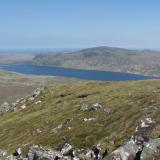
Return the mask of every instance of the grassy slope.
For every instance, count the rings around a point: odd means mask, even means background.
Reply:
[[[0,104],[4,102],[5,101],[13,101],[17,98],[24,97],[27,95],[28,95],[36,88],[40,86],[53,85],[53,84],[62,83],[72,82],[74,80],[60,77],[48,76],[38,76],[19,74],[15,73],[7,72],[0,70]]]
[[[59,85],[45,88],[43,92],[36,100],[41,100],[43,103],[35,105],[33,102],[27,102],[27,108],[23,110],[18,109],[14,112],[9,112],[0,117],[0,148],[7,149],[11,152],[18,146],[25,144],[31,145],[32,144],[41,144],[45,146],[54,147],[65,141],[75,145],[77,147],[90,147],[95,143],[100,143],[104,148],[108,147],[111,150],[122,143],[132,134],[140,119],[146,114],[154,119],[157,123],[160,123],[160,110],[149,110],[148,113],[144,113],[141,109],[152,104],[160,103],[160,81],[140,81],[134,82],[116,82],[112,83],[92,82],[79,82],[66,85]],[[101,103],[105,108],[109,108],[113,110],[113,114],[109,115],[100,110],[95,112],[86,112],[80,111],[80,104],[84,103],[88,104],[97,103],[95,102]],[[51,133],[51,129],[56,127],[68,118],[73,118],[73,120],[67,124],[57,133]],[[89,118],[94,117],[98,119],[94,122],[83,122],[83,118]],[[152,136],[156,137],[160,135],[160,128],[150,133]],[[33,128],[38,128],[43,132],[38,134],[33,134]],[[79,98],[79,95],[89,94],[84,98]],[[115,144],[110,143],[114,140]],[[69,125],[72,129],[68,129]]]

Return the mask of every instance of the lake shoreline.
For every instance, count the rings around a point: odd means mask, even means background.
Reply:
[[[51,76],[55,76],[69,78],[81,79],[88,80],[110,81],[120,81],[137,80],[145,80],[154,79],[158,79],[157,77],[147,76],[136,74],[127,73],[119,72],[105,71],[89,70],[75,69],[49,66],[41,66],[26,64],[7,64],[5,65],[0,65],[0,68],[4,70],[5,71],[9,71],[17,73],[27,74],[34,75]]]

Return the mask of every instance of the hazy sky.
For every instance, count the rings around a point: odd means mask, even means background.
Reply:
[[[70,48],[100,46],[113,46],[131,48],[160,48],[160,0],[0,0],[0,49],[4,48],[8,49],[15,48]]]

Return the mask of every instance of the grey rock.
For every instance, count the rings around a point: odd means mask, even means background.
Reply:
[[[29,97],[28,100],[30,101],[34,101],[35,98],[33,97]]]
[[[59,125],[51,130],[52,133],[57,133],[63,126],[63,124],[59,124]]]
[[[133,141],[130,141],[128,142],[124,145],[120,147],[111,153],[108,157],[108,160],[114,159],[117,160],[129,160],[129,158],[134,157],[135,157],[138,150],[138,145],[135,145],[137,144]],[[106,159],[107,159],[107,158],[103,158]]]
[[[113,113],[112,112],[112,109],[107,108],[106,107],[103,111],[109,114]]]
[[[92,150],[84,149],[86,150],[82,149],[75,152],[75,157],[80,159],[81,160],[92,160],[93,159],[92,154],[93,154]]]
[[[86,122],[91,121],[95,121],[97,119],[95,118],[84,118],[83,121]]]
[[[15,156],[11,155],[7,157],[6,156],[5,160],[17,160]]]
[[[73,149],[73,146],[67,143],[66,143],[61,150],[62,155],[66,155],[70,154]]]
[[[97,103],[93,104],[90,108],[90,110],[97,110],[102,108],[104,106],[100,105],[102,104]]]
[[[61,159],[63,157],[61,153],[58,151],[57,151],[50,149],[46,149],[39,145],[33,145],[32,147],[31,145],[28,155],[28,160],[55,160],[57,158]]]
[[[6,155],[7,153],[7,152],[1,149],[0,150],[0,157],[2,157]]]
[[[38,88],[36,89],[35,89],[32,96],[34,97],[38,97],[41,93],[41,90],[42,92],[43,88]]]
[[[10,110],[11,107],[9,103],[7,102],[5,102],[1,104],[0,109],[0,113],[4,113]]]
[[[150,139],[149,142],[144,143],[144,147],[145,146],[141,155],[141,160],[144,160],[148,158],[152,159],[157,158],[157,160],[158,160],[158,157],[160,160],[160,147],[159,149],[160,145],[160,138],[156,138],[158,139]]]
[[[88,111],[89,110],[89,106],[86,104],[82,104],[80,108],[81,111]]]
[[[34,136],[35,135],[42,133],[41,129],[37,128],[34,128],[32,132]]]
[[[83,111],[95,111],[104,107],[100,104],[98,103],[97,103],[90,105],[90,106],[86,104],[82,104],[80,107],[80,110]]]
[[[21,155],[22,151],[21,152],[21,148],[17,148],[15,151],[15,152],[17,155]]]

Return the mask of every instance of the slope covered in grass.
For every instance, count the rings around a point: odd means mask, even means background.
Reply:
[[[23,148],[24,150],[33,144],[40,144],[49,147],[56,147],[66,142],[72,144],[76,147],[81,148],[90,147],[94,144],[100,143],[103,148],[109,148],[111,150],[122,144],[131,136],[140,120],[146,116],[152,118],[156,123],[155,128],[150,133],[151,137],[156,137],[160,136],[160,110],[158,106],[160,106],[160,81],[143,81],[121,82],[116,82],[112,83],[108,82],[80,82],[64,85],[59,85],[45,88],[41,95],[33,101],[27,101],[25,110],[19,107],[15,111],[11,111],[1,116],[0,117],[0,148],[5,149],[12,153],[18,146]],[[104,107],[95,111],[84,111],[80,110],[80,104],[86,104],[91,105],[95,103],[99,103]],[[64,125],[58,129],[57,133],[52,130],[61,124]],[[95,118],[94,120],[85,122],[83,118]],[[104,111],[104,109],[111,109],[109,114]],[[158,108],[152,107],[148,107],[156,104]],[[38,104],[34,103],[38,101],[42,102]]]

